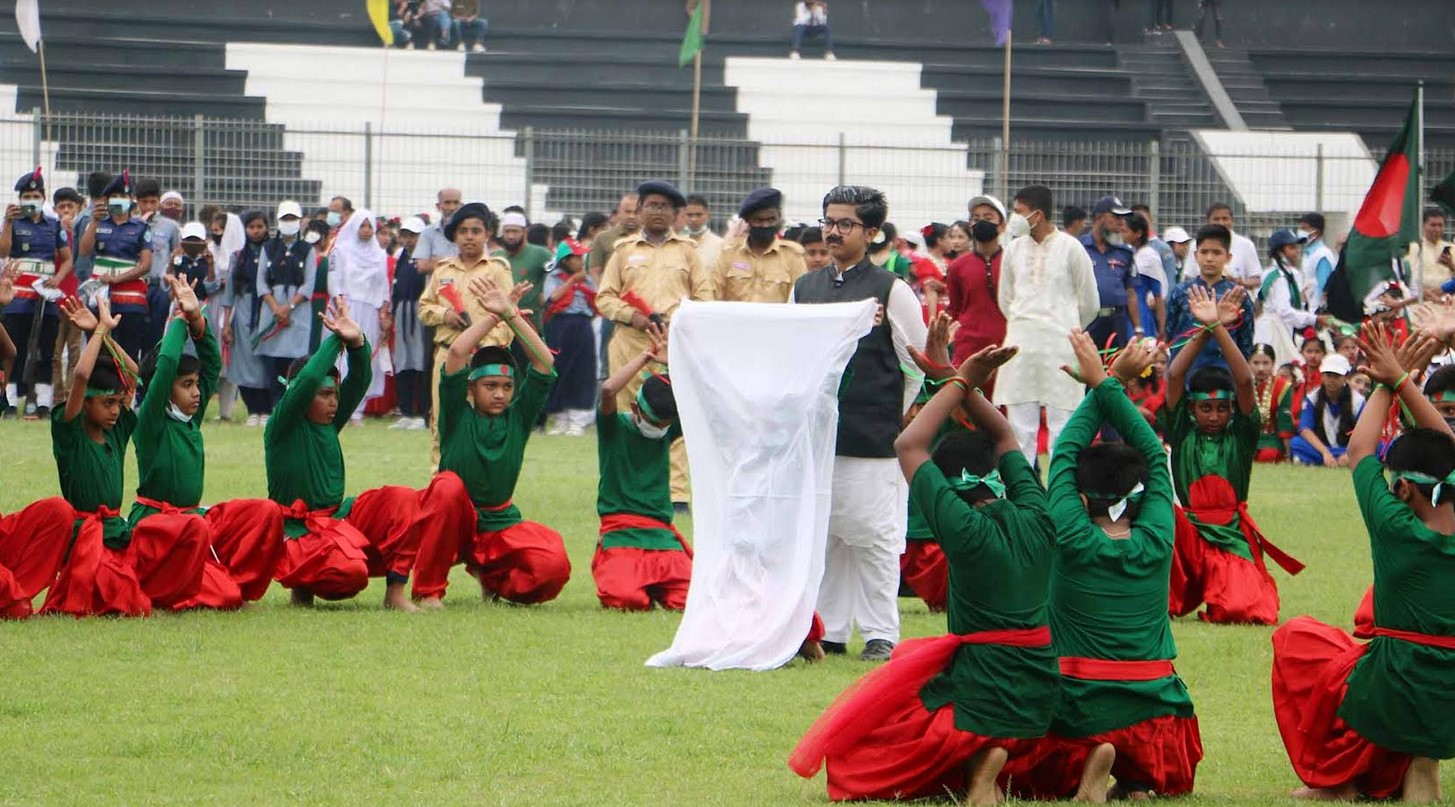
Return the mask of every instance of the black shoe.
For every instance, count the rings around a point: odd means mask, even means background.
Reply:
[[[819,643],[826,654],[833,655],[847,655],[847,643],[827,641],[826,640]]]
[[[887,640],[874,639],[868,641],[859,657],[860,661],[886,661],[890,659],[895,645]]]
[[[691,516],[691,508],[689,503],[685,502],[673,502],[673,509],[674,515]]]
[[[50,415],[50,407],[38,406],[35,411],[35,419],[40,420],[48,420]]]

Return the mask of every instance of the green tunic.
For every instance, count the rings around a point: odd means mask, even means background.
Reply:
[[[1161,441],[1127,397],[1120,382],[1109,378],[1086,397],[1062,432],[1050,464],[1049,491],[1050,511],[1057,528],[1055,569],[1051,584],[1051,628],[1056,651],[1063,657],[1137,661],[1173,659],[1177,654],[1168,616],[1169,578],[1173,556],[1174,522],[1170,480]],[[1145,720],[1168,715],[1191,717],[1194,708],[1183,681],[1176,675],[1140,682],[1094,681],[1065,677],[1053,730],[1067,737],[1084,737],[1124,728]],[[1080,454],[1096,436],[1104,418],[1147,459],[1148,479],[1130,537],[1113,540],[1091,520],[1081,499],[1076,477]]]
[[[86,432],[84,412],[69,421],[65,420],[64,406],[54,408],[51,414],[51,435],[62,495],[75,510],[86,513],[93,512],[103,506],[119,511],[124,488],[124,461],[127,445],[137,425],[137,416],[128,406],[122,408],[115,426],[105,433],[102,442],[93,441]],[[125,549],[130,543],[130,529],[126,520],[118,516],[104,519],[104,545],[114,549]]]
[[[348,350],[347,371],[338,392],[338,411],[330,424],[316,424],[307,419],[307,412],[344,346],[337,335],[330,333],[286,389],[269,420],[264,435],[265,461],[269,498],[286,507],[301,499],[310,511],[338,507],[344,502],[345,466],[338,436],[365,395],[372,379],[371,349],[368,343]],[[291,539],[308,533],[304,520],[286,519],[285,532]]]
[[[1179,500],[1186,505],[1189,501],[1188,486],[1205,476],[1218,476],[1230,482],[1239,503],[1247,500],[1252,468],[1261,431],[1260,421],[1256,412],[1245,414],[1240,411],[1236,399],[1232,403],[1232,416],[1223,433],[1212,435],[1203,434],[1196,426],[1190,396],[1185,395],[1168,417],[1166,433],[1171,450],[1171,464],[1174,484]],[[1196,526],[1201,537],[1215,546],[1252,562],[1252,552],[1241,530],[1239,518],[1235,516],[1225,525],[1212,525],[1201,522],[1189,512],[1188,517]]]
[[[916,471],[910,491],[947,557],[949,572],[948,629],[960,635],[992,630],[1029,629],[1047,626],[1049,582],[1053,561],[1054,527],[1041,483],[1022,453],[1013,450],[999,458],[999,469],[1007,488],[1007,497],[975,508],[963,501],[932,462],[926,462]],[[1028,738],[1043,736],[1051,722],[1061,681],[1054,648],[1021,648],[991,645],[966,645],[959,648],[949,667],[924,686],[919,697],[930,712],[953,703],[956,728],[989,737]]]
[[[201,368],[199,381],[201,404],[196,413],[187,421],[178,421],[170,413],[170,392],[177,375],[179,360],[189,334],[187,322],[176,318],[167,327],[155,371],[138,413],[135,436],[139,481],[136,495],[194,510],[202,499],[205,470],[204,442],[201,429],[209,400],[217,385],[221,367],[221,358],[217,340],[209,329],[195,343]],[[129,520],[133,527],[142,519],[159,511],[138,503],[131,508]]]
[[[480,413],[469,400],[468,367],[454,373],[441,373],[438,421],[441,451],[440,471],[453,471],[460,477],[477,509],[477,531],[492,532],[513,526],[523,519],[512,499],[523,463],[525,447],[555,378],[554,373],[546,374],[530,369],[511,403],[501,415],[491,416]]]
[[[597,509],[600,516],[623,514],[643,516],[671,525],[674,511],[670,493],[670,449],[672,441],[682,433],[675,422],[662,439],[644,437],[633,423],[630,415],[618,412],[609,415],[598,413],[597,421],[599,476]],[[611,532],[602,537],[603,548],[624,547],[655,550],[681,550],[682,546],[671,531],[658,529],[626,529]]]
[[[1455,636],[1455,562],[1455,538],[1431,530],[1391,492],[1377,457],[1364,458],[1353,471],[1354,489],[1370,539],[1374,574],[1374,614],[1377,627],[1448,637]],[[1338,714],[1361,736],[1380,747],[1417,756],[1446,760],[1455,756],[1455,651],[1376,636],[1347,680],[1348,689]]]
[[[545,304],[543,296],[544,284],[547,268],[553,260],[553,256],[549,250],[538,245],[525,243],[517,254],[513,255],[503,249],[495,251],[492,255],[504,258],[511,266],[512,274],[516,283],[527,282],[531,283],[533,288],[528,295],[519,301],[519,306],[532,311],[531,322],[539,332],[542,326]]]

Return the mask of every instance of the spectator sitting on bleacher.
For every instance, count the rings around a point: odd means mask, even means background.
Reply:
[[[421,15],[421,6],[422,0],[398,0],[390,5],[390,14],[389,23],[393,36],[395,46],[410,50],[414,49],[414,29],[419,27]]]
[[[427,50],[435,50],[437,46],[447,47],[450,41],[451,27],[451,0],[422,0],[422,6],[420,16],[421,29],[420,35],[427,38]]]
[[[820,36],[824,39],[825,57],[826,61],[835,61],[828,17],[828,4],[826,0],[801,0],[795,3],[793,46],[790,55],[791,59],[798,60],[803,42],[808,36]]]
[[[488,31],[488,20],[482,17],[481,0],[452,0],[450,6],[452,37],[456,50],[465,51],[465,42],[468,37],[472,42],[470,49],[477,53],[484,52],[483,41]]]

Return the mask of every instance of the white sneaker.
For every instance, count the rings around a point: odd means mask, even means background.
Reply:
[[[476,43],[471,48],[472,52],[477,53],[484,53],[485,51],[484,45],[480,43]]]
[[[465,52],[466,48],[463,42],[460,42],[454,49],[459,52]]]
[[[790,60],[797,61],[801,59],[801,55],[795,51],[790,53]]]
[[[430,41],[427,45],[427,51],[436,51],[436,44],[434,41]]]
[[[825,60],[829,62],[836,62],[837,58],[834,53],[830,52],[825,54]]]
[[[411,41],[405,44],[405,50],[415,50],[415,44]]]
[[[410,430],[428,430],[429,427],[426,419],[422,417],[417,417],[412,419],[410,424],[407,428]]]
[[[262,427],[266,427],[269,421],[270,415],[264,414],[259,416],[259,421],[258,425]]]
[[[261,425],[260,420],[260,416],[256,414],[250,414],[245,421],[245,425],[249,427],[257,427]]]
[[[566,418],[562,415],[558,415],[550,418],[550,425],[547,431],[547,435],[552,436],[557,436],[565,434],[566,430]]]
[[[566,430],[565,435],[569,437],[580,437],[584,435],[584,430],[581,426],[573,424]]]
[[[409,429],[412,419],[404,416],[399,416],[388,428],[391,430]]]

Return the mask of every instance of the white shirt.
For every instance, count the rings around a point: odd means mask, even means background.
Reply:
[[[1134,252],[1134,266],[1138,274],[1156,281],[1160,284],[1159,296],[1165,296],[1170,292],[1169,283],[1159,253],[1148,244],[1144,244]],[[1144,329],[1149,323],[1143,323]]]
[[[1232,258],[1227,267],[1226,274],[1231,277],[1244,280],[1260,279],[1262,275],[1262,264],[1256,246],[1249,238],[1233,233],[1231,249]]]
[[[1263,298],[1262,304],[1265,311],[1270,312],[1289,330],[1299,330],[1316,325],[1317,320],[1314,314],[1303,308],[1292,306],[1292,298],[1287,280],[1282,273],[1278,273],[1269,282],[1267,294]],[[1303,274],[1299,268],[1289,267],[1289,271],[1301,291],[1304,287]],[[1270,273],[1277,273],[1277,268],[1271,264],[1266,271]]]
[[[1066,410],[1075,410],[1084,395],[1083,386],[1060,371],[1061,364],[1075,365],[1076,361],[1068,339],[1069,332],[1093,322],[1101,304],[1090,256],[1078,239],[1056,230],[1039,243],[1031,235],[1014,239],[1003,254],[998,303],[1007,320],[1006,344],[1019,346],[1020,353],[1000,370],[994,392],[996,405],[1038,403]]]
[[[827,7],[817,7],[810,9],[807,2],[796,2],[793,26],[805,25],[820,26],[827,24]]]
[[[716,264],[717,260],[720,255],[724,239],[710,230],[706,230],[700,237],[693,237],[696,242],[700,265],[705,269],[711,271]]]

